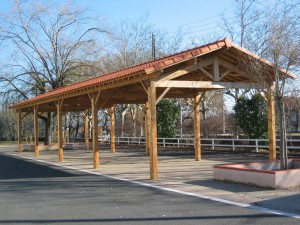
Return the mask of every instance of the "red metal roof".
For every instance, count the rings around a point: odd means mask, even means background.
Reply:
[[[60,95],[63,93],[71,92],[82,89],[88,88],[99,85],[99,84],[103,84],[127,77],[130,77],[139,74],[144,73],[144,75],[150,74],[150,73],[170,66],[180,62],[185,61],[194,57],[216,50],[221,48],[227,44],[230,40],[227,38],[222,40],[221,40],[205,45],[191,49],[172,55],[155,60],[151,61],[114,72],[102,75],[80,82],[50,91],[44,94],[35,97],[18,103],[11,106],[11,108],[19,108],[19,106],[26,105],[30,103],[38,102],[40,100]]]
[[[262,59],[258,56],[250,52],[245,49],[238,46],[232,42],[229,38],[225,38],[225,39],[214,42],[198,47],[191,49],[162,58],[137,65],[124,69],[114,72],[99,76],[80,82],[50,91],[46,93],[24,101],[18,103],[11,106],[11,108],[18,108],[27,107],[34,104],[38,104],[40,101],[49,99],[57,97],[63,94],[73,93],[73,92],[92,88],[101,85],[105,85],[109,83],[118,81],[118,80],[126,78],[130,78],[137,75],[144,76],[146,81],[149,77],[148,75],[154,72],[171,66],[178,63],[183,62],[192,58],[200,56],[222,48],[228,48],[232,47],[269,65],[273,66],[269,61]],[[293,78],[297,77],[293,74],[289,73],[287,74]]]

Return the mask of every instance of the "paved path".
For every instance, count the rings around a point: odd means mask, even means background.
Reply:
[[[0,157],[0,224],[129,224],[272,224],[299,224],[299,219],[284,217],[255,210],[222,203],[192,196],[188,196],[158,189],[142,186],[135,183],[122,181],[89,174],[75,170],[65,169],[40,162],[35,163],[30,159],[24,160],[16,156],[12,157],[2,153]],[[84,157],[85,152],[67,152],[68,156],[63,164],[65,166],[71,166],[73,162],[81,158],[81,169],[87,169],[84,160],[92,157]],[[43,152],[40,158],[50,161],[57,155],[47,152]],[[133,164],[131,170],[122,169],[124,174],[136,174],[140,171],[133,170]],[[111,165],[102,153],[104,166],[100,169],[105,171],[104,164]],[[129,158],[115,156],[115,163]],[[140,182],[144,179],[145,183],[153,185],[147,178],[140,178]],[[174,182],[164,187],[175,186]],[[281,203],[275,201],[277,196],[273,196],[274,203]],[[160,181],[156,181],[155,185],[161,185]],[[25,153],[21,155],[34,155],[31,153]],[[116,169],[112,172],[116,176]],[[171,160],[169,157],[162,160]],[[141,174],[144,169],[140,168]],[[205,187],[211,190],[212,187]]]

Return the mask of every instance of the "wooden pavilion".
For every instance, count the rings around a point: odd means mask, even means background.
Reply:
[[[194,98],[194,106],[195,160],[201,160],[200,127],[200,118],[199,105],[202,94],[207,91],[216,89],[233,88],[250,89],[259,87],[252,75],[242,68],[238,67],[243,56],[247,56],[265,65],[266,70],[272,71],[273,67],[271,63],[234,44],[230,39],[228,38],[169,56],[90,79],[48,92],[30,99],[17,103],[10,107],[18,111],[18,148],[20,154],[22,149],[21,124],[23,116],[32,112],[34,116],[35,157],[39,157],[38,134],[38,114],[46,112],[57,112],[58,136],[58,158],[61,163],[64,158],[62,131],[62,112],[86,111],[85,139],[86,149],[88,149],[88,110],[92,110],[92,121],[93,127],[98,127],[98,108],[110,108],[111,122],[111,151],[115,153],[114,105],[127,103],[134,104],[145,104],[146,117],[146,150],[150,157],[150,179],[158,179],[158,173],[156,105],[162,98]],[[274,99],[270,91],[267,97],[268,103],[269,154],[269,160],[276,160],[275,115]],[[98,138],[98,129],[93,129],[93,166],[96,170],[100,164]],[[294,79],[294,74],[287,74]]]

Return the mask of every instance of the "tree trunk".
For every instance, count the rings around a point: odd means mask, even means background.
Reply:
[[[49,145],[51,141],[51,117],[52,115],[51,114],[53,113],[49,112],[47,114],[47,118],[45,118],[45,132],[44,145]]]
[[[128,110],[126,110],[122,111],[122,112],[121,116],[122,114],[121,128],[121,137],[125,136],[124,135],[124,129],[125,115],[127,111]]]
[[[236,123],[235,121],[234,128],[233,127],[234,131],[234,136],[237,140],[239,137],[239,133],[238,129],[239,129],[237,124]],[[239,89],[235,89],[235,98],[234,96],[235,100],[235,106],[237,104],[239,97]]]
[[[283,103],[282,98],[276,98],[277,108],[278,112],[278,116],[280,132],[280,168],[281,170],[285,170],[288,169],[288,165],[287,160],[288,162],[287,151],[287,146],[286,129],[285,112]]]
[[[76,140],[78,135],[80,124],[80,118],[79,113],[77,113],[76,120],[76,125],[74,137],[74,140]]]
[[[131,109],[132,118],[133,122],[133,131],[132,136],[135,137],[137,136],[137,112],[138,108],[137,105],[133,105],[135,106]]]
[[[70,126],[70,118],[71,116],[69,111],[67,114],[66,112],[65,119],[65,125],[66,123],[65,130],[65,141],[68,142],[70,141],[70,129],[71,131]]]

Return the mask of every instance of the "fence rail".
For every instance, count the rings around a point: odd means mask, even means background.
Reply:
[[[219,138],[201,138],[201,146],[211,147],[213,150],[219,147],[228,148],[234,150],[242,148],[253,149],[257,152],[261,149],[268,149],[268,139],[241,139]],[[158,146],[167,147],[175,147],[190,146],[194,146],[194,138],[158,138],[157,141]],[[145,145],[145,137],[116,137],[116,144],[139,145]],[[300,150],[300,139],[288,139],[287,141],[288,145],[288,149],[293,150]],[[110,137],[99,137],[99,141],[106,141],[110,142]],[[279,140],[277,140],[277,148],[279,148]]]

